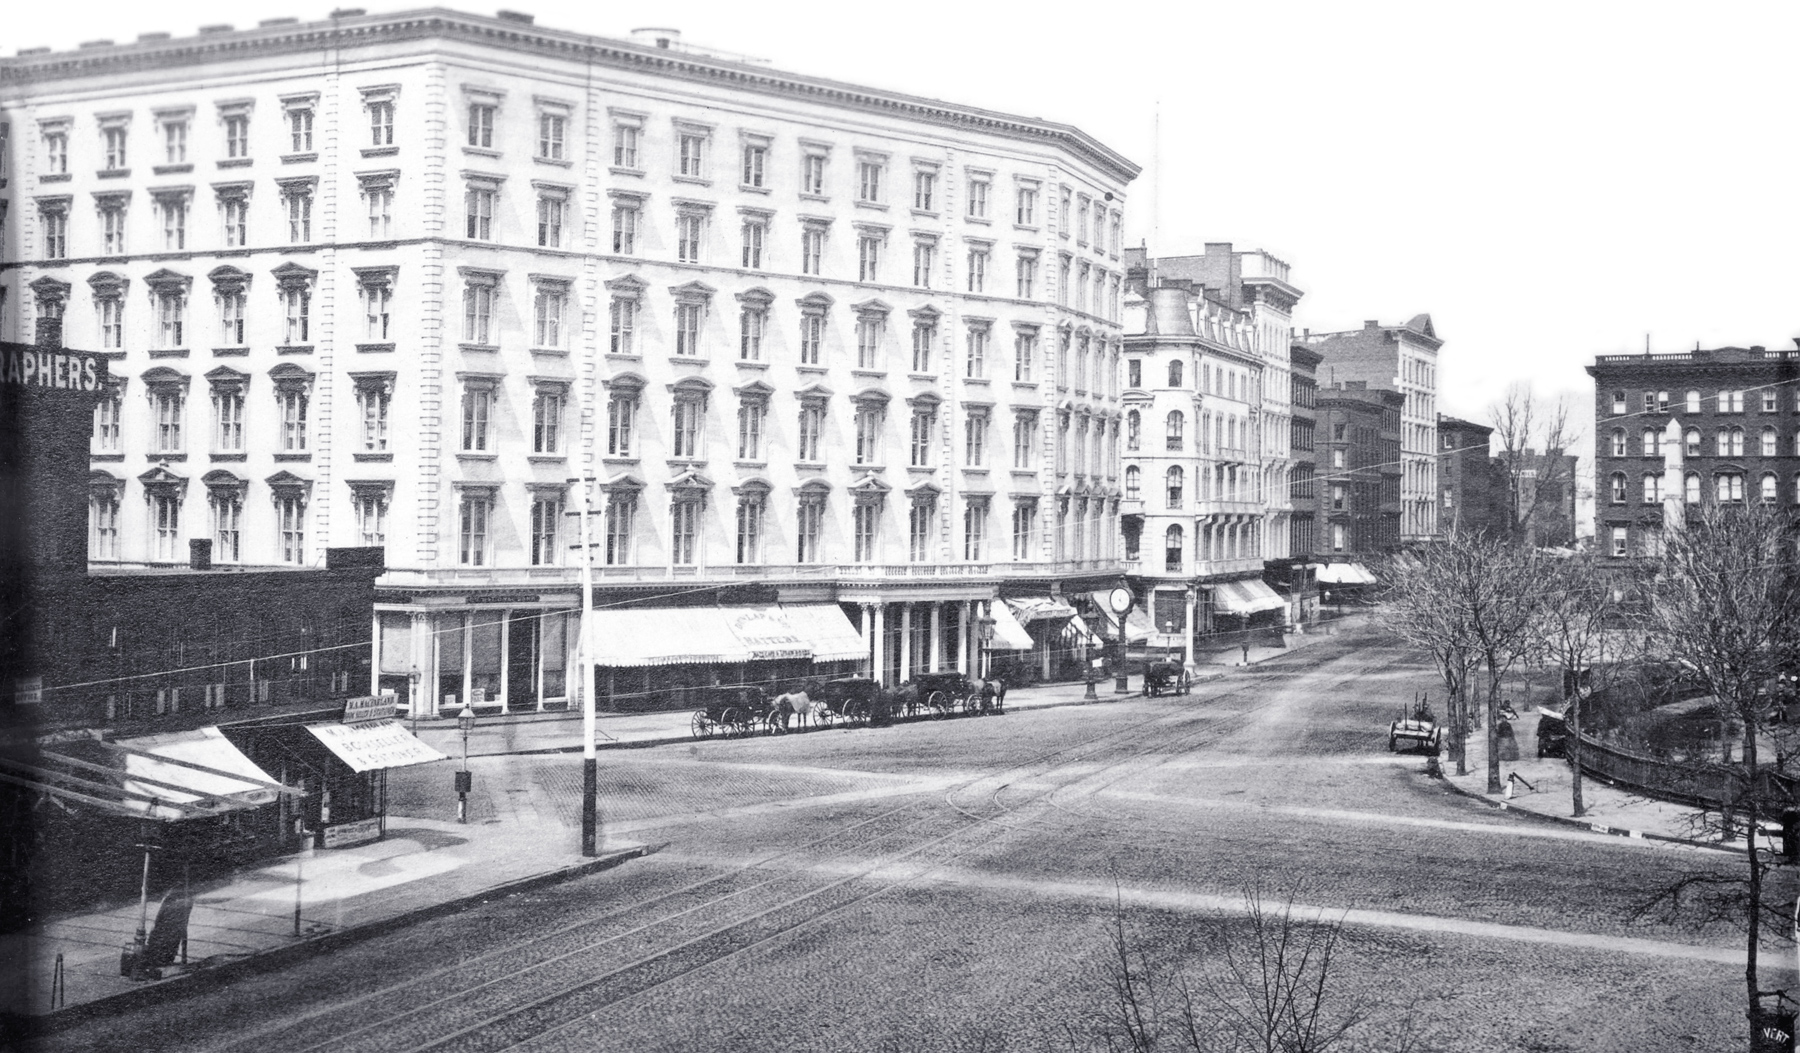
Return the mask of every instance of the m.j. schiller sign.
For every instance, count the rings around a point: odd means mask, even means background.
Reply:
[[[17,345],[0,348],[0,382],[14,385],[84,391],[99,391],[107,375],[104,360],[85,354],[43,350]]]

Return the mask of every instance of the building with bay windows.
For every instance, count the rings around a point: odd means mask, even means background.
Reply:
[[[21,340],[42,316],[61,317],[68,343],[107,355],[111,376],[91,433],[90,553],[97,566],[181,565],[192,539],[210,539],[216,564],[319,566],[328,547],[385,548],[369,689],[397,691],[427,711],[471,701],[526,710],[569,702],[579,559],[591,552],[602,610],[627,613],[607,636],[600,683],[618,705],[638,704],[651,685],[770,680],[824,669],[863,668],[890,682],[920,670],[979,666],[986,618],[1002,623],[993,648],[1016,642],[1006,605],[1116,582],[1121,491],[1122,209],[1136,166],[1073,127],[789,74],[687,46],[666,30],[618,41],[539,27],[511,12],[494,18],[434,9],[232,29],[0,59],[0,115],[14,145],[0,277],[0,335]],[[651,625],[684,626],[675,641],[644,636]],[[583,499],[595,512],[588,541],[579,536]]]

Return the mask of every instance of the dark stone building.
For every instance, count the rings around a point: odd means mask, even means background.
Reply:
[[[1322,531],[1317,553],[1330,559],[1370,560],[1396,551],[1401,544],[1401,409],[1407,397],[1400,392],[1368,388],[1363,382],[1355,381],[1319,389],[1317,411],[1319,430],[1317,449]]]
[[[1444,533],[1462,532],[1499,537],[1506,532],[1506,481],[1489,452],[1492,428],[1466,420],[1440,415],[1437,426],[1440,448],[1438,456],[1439,522]]]

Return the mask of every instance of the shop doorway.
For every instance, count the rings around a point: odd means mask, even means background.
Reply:
[[[538,709],[537,672],[539,663],[542,620],[537,610],[510,611],[507,639],[507,661],[506,694],[507,706],[510,711]]]

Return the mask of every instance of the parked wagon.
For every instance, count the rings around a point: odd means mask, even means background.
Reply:
[[[1421,698],[1416,700],[1410,716],[1403,711],[1401,717],[1390,723],[1388,746],[1390,752],[1397,752],[1404,748],[1422,750],[1434,756],[1438,753],[1441,745],[1443,729],[1436,721],[1427,699]]]
[[[818,697],[823,699],[830,713],[851,723],[864,724],[883,721],[887,718],[880,696],[880,685],[872,679],[858,676],[825,681],[817,685]]]
[[[704,704],[693,713],[690,722],[692,736],[697,739],[709,738],[715,735],[746,735],[755,732],[771,733],[778,729],[779,720],[767,696],[759,686],[740,687],[713,687],[697,689],[695,693]]]
[[[960,672],[920,673],[913,682],[917,689],[914,715],[928,713],[939,716],[947,716],[958,711],[975,713],[980,707],[981,690],[979,685]]]
[[[1184,663],[1177,659],[1169,659],[1145,665],[1142,694],[1148,696],[1159,696],[1166,691],[1175,694],[1186,694],[1190,689],[1192,678]]]

